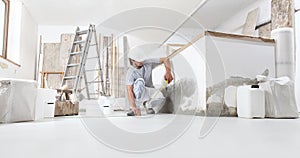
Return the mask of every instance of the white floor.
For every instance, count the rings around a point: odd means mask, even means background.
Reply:
[[[165,133],[165,137],[158,136],[156,139],[152,139],[151,144],[158,142],[163,143],[167,137],[176,131],[184,122],[179,121],[192,119],[192,116],[179,116],[178,126],[172,126],[171,122],[175,120],[176,115],[154,115],[156,116],[142,117],[138,118],[132,117],[113,117],[108,119],[99,117],[82,118],[76,117],[64,117],[35,122],[30,122],[10,124],[0,124],[0,158],[55,158],[59,157],[68,158],[99,158],[97,157],[109,158],[113,157],[132,158],[140,157],[147,158],[157,158],[161,157],[180,158],[184,157],[207,158],[227,157],[234,158],[245,158],[266,157],[279,158],[286,157],[291,158],[300,156],[300,119],[284,120],[277,119],[273,120],[266,119],[260,120],[252,120],[237,118],[220,118],[209,134],[203,138],[199,138],[203,123],[205,118],[201,117],[196,117],[184,133],[173,142],[165,147],[154,151],[139,153],[126,152],[109,147],[113,145],[98,140],[109,140],[117,138],[125,131],[129,133],[136,133],[141,135],[157,131],[161,131],[164,127],[172,129],[170,133]],[[95,133],[109,130],[108,123],[115,126],[115,131],[111,131],[110,136],[103,138],[97,138]],[[129,143],[125,138],[118,141],[120,146],[127,144],[129,148],[133,147],[136,142],[140,143],[137,135],[137,139],[133,138]],[[206,122],[206,129],[215,118],[209,118],[210,122]],[[147,148],[147,141],[143,144],[139,144],[141,148]]]

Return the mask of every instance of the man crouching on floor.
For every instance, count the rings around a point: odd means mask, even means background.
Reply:
[[[155,114],[154,108],[152,107],[162,103],[161,98],[153,98],[153,94],[159,90],[154,88],[152,80],[152,71],[157,65],[164,64],[166,71],[164,78],[169,84],[173,79],[171,72],[170,62],[168,58],[144,59],[145,53],[149,53],[142,49],[137,47],[130,50],[128,56],[131,67],[128,69],[126,77],[126,85],[128,96],[129,103],[131,107],[130,111],[126,114],[129,116],[140,116],[141,114],[140,106],[144,105],[146,109],[147,114]]]

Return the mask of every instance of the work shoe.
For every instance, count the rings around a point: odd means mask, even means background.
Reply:
[[[146,111],[147,114],[155,114],[155,112],[153,108],[148,108]]]
[[[146,113],[149,114],[155,114],[155,112],[153,108],[147,108],[148,102],[146,101],[142,103],[144,104],[143,105],[146,110]]]
[[[134,112],[131,110],[128,112],[127,111],[127,116],[135,116]]]
[[[141,116],[141,112],[139,108],[136,115],[132,109],[129,110],[131,111],[127,112],[127,116]]]

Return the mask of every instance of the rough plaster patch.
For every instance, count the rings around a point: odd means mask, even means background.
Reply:
[[[271,24],[272,23],[268,24],[259,28],[259,36],[262,37],[267,38],[271,38]]]
[[[294,15],[294,5],[293,0],[272,0],[272,12],[271,10],[272,16],[272,30],[279,28],[288,27],[293,27]]]

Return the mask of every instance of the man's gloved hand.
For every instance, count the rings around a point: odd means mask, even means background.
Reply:
[[[166,75],[165,73],[164,79],[168,81],[168,83],[172,82],[173,81],[173,77],[171,73],[170,72],[166,72]]]
[[[135,116],[141,116],[141,110],[139,108],[135,107],[131,109],[133,110],[131,111],[133,111]]]

